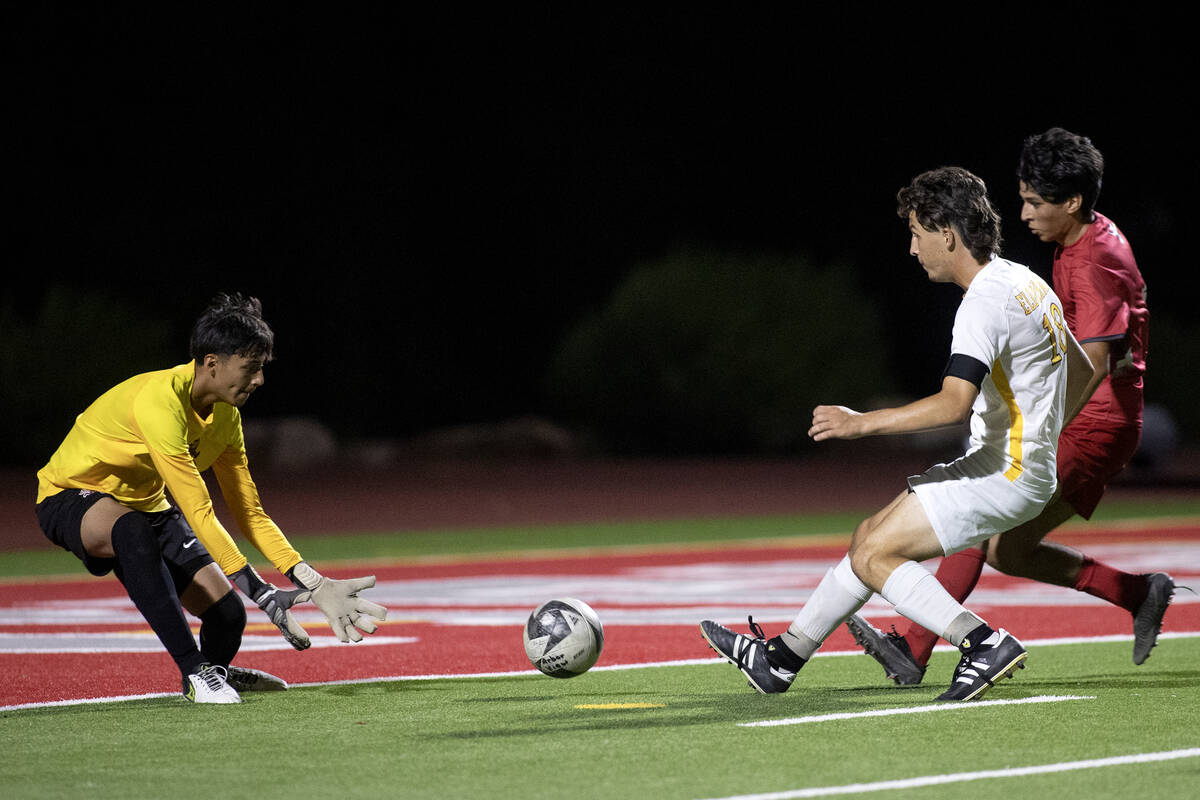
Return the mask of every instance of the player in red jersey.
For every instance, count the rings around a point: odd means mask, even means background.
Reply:
[[[1065,320],[1093,363],[1093,372],[1084,403],[1061,433],[1057,457],[1059,488],[1040,516],[977,547],[944,558],[935,576],[960,603],[973,590],[985,562],[1005,573],[1084,591],[1130,611],[1134,620],[1134,664],[1143,664],[1156,642],[1165,611],[1174,591],[1174,581],[1165,573],[1129,574],[1062,545],[1044,541],[1044,537],[1072,516],[1091,517],[1109,481],[1123,469],[1137,450],[1142,428],[1143,386],[1148,340],[1148,315],[1145,284],[1128,241],[1112,221],[1093,210],[1102,183],[1103,157],[1090,140],[1057,127],[1026,139],[1018,168],[1021,218],[1041,241],[1055,244],[1052,283],[1063,304]],[[882,632],[857,615],[847,623],[856,640],[884,666],[888,677],[901,684],[919,683],[938,636],[913,623],[904,634]]]

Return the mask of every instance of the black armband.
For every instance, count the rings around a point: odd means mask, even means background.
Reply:
[[[970,382],[978,389],[981,387],[983,379],[987,376],[990,371],[986,365],[974,357],[956,353],[950,356],[945,369],[942,375],[942,379],[951,376]]]

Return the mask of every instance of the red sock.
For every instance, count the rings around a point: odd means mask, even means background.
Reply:
[[[1116,569],[1085,556],[1079,575],[1073,588],[1102,599],[1125,609],[1134,614],[1148,595],[1148,586],[1145,576],[1127,573]]]
[[[978,581],[985,561],[984,551],[978,548],[970,548],[947,557],[942,560],[935,574],[936,578],[954,599],[961,602],[971,593]],[[930,632],[915,623],[911,623],[904,636],[915,659],[923,665],[927,663],[940,634]]]

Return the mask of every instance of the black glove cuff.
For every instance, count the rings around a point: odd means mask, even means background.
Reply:
[[[265,593],[270,591],[271,586],[263,581],[251,565],[248,564],[229,577],[232,583],[247,596],[256,602]]]

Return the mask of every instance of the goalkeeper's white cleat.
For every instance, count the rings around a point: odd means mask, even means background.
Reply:
[[[185,699],[195,703],[218,704],[234,704],[242,702],[238,693],[227,681],[227,670],[219,666],[203,664],[196,673],[190,674],[183,680],[183,695]]]
[[[228,675],[227,683],[239,693],[250,691],[284,691],[288,689],[288,683],[281,678],[259,670],[231,665],[227,668]]]

